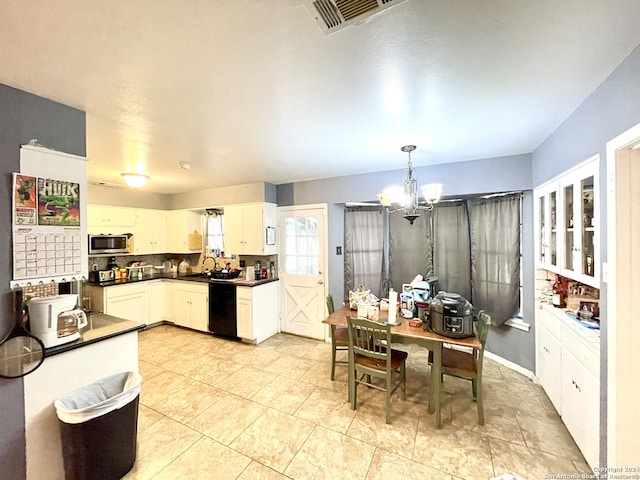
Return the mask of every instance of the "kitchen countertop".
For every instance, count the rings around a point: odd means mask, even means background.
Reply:
[[[88,326],[80,330],[80,338],[72,342],[52,347],[46,348],[45,352],[47,357],[55,355],[121,335],[143,329],[147,326],[145,324],[100,313],[87,313]]]
[[[167,273],[155,273],[151,275],[146,275],[141,278],[133,279],[118,279],[100,283],[86,282],[87,284],[102,287],[106,287],[116,285],[129,284],[144,281],[148,281],[162,279],[167,279],[205,283],[230,283],[239,286],[245,286],[252,287],[280,280],[275,278],[256,280],[247,280],[242,278],[230,279],[217,279],[201,276],[201,274],[188,274],[184,275]]]

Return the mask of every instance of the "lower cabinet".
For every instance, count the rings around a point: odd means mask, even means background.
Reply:
[[[148,306],[149,318],[148,323],[152,324],[161,322],[165,320],[171,321],[173,316],[172,299],[172,288],[170,280],[155,280],[147,282]]]
[[[279,332],[278,289],[279,285],[278,282],[271,282],[262,285],[251,287],[238,286],[236,290],[237,304],[237,336],[253,343],[259,343]]]
[[[186,282],[172,282],[173,322],[177,325],[190,328],[201,331],[208,332],[208,284],[204,283]]]
[[[138,284],[131,284],[117,285],[106,288],[98,288],[91,290],[92,308],[103,312],[106,314],[142,323],[148,323],[147,289],[143,282]]]
[[[551,306],[544,306],[537,311],[536,322],[537,337],[536,342],[536,357],[537,361],[536,374],[542,386],[557,410],[570,433],[590,466],[595,468],[599,466],[600,424],[599,337],[567,316],[561,311]]]
[[[538,318],[537,326],[537,356],[536,360],[537,370],[537,375],[543,388],[559,414],[562,415],[561,376],[561,352],[562,346],[560,340],[560,334],[554,335],[551,329],[546,326],[548,322],[554,322],[553,317],[549,320],[544,321],[550,314],[544,311],[541,311]]]

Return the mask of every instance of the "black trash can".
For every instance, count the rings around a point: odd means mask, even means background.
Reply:
[[[118,480],[131,470],[136,458],[138,408],[141,376],[134,372],[125,372],[108,377],[64,395],[55,401],[56,410],[59,421],[65,476],[66,480]]]

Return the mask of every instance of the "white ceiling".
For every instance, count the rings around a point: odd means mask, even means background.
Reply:
[[[129,0],[120,3],[104,0],[0,0],[0,82],[86,111],[89,181],[123,182],[118,174],[139,164],[152,177],[144,189],[162,194],[263,181],[278,183],[404,168],[407,161],[399,147],[410,142],[419,146],[412,158],[416,166],[531,152],[572,113],[640,42],[640,3],[636,0],[408,0],[362,23],[326,36],[300,0]],[[181,160],[192,164],[188,172],[176,167]]]

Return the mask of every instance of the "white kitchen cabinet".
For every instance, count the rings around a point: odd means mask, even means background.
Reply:
[[[89,204],[87,207],[87,222],[89,229],[89,233],[117,234],[130,233],[136,222],[135,209],[131,208]]]
[[[224,206],[224,236],[225,252],[233,254],[268,255],[277,253],[275,243],[267,244],[267,227],[275,229],[277,208],[275,204],[267,203]]]
[[[148,323],[148,311],[146,285],[142,283],[118,285],[109,287],[104,289],[104,313],[110,315],[142,323]]]
[[[253,343],[259,343],[279,332],[279,319],[278,300],[279,282],[271,282],[253,287],[238,286],[236,290],[237,304],[237,336]]]
[[[133,242],[134,253],[139,254],[150,254],[163,253],[167,252],[167,212],[162,210],[146,209],[136,209],[135,213],[136,217],[136,224],[133,231],[134,235]]]
[[[591,161],[566,175],[560,180],[561,226],[562,233],[561,238],[561,273],[566,276],[595,287],[599,287],[599,251],[597,229],[599,217],[598,203],[598,161]]]
[[[562,418],[564,422],[584,456],[590,466],[595,467],[599,465],[599,443],[600,439],[599,432],[599,382],[578,359],[570,349],[563,347],[562,356]]]
[[[203,223],[202,214],[194,211],[186,210],[173,210],[168,212],[167,219],[167,246],[166,250],[170,253],[188,253],[197,252],[202,250],[202,225]]]
[[[549,305],[545,305],[536,311],[536,374],[543,388],[560,414],[563,421],[590,466],[595,467],[599,465],[600,419],[600,391],[599,374],[600,370],[599,337],[597,333],[584,327],[570,318],[561,310]]]
[[[536,266],[594,287],[599,288],[600,265],[599,250],[599,223],[598,180],[599,158],[595,157],[534,190],[535,246]]]
[[[173,317],[173,322],[177,325],[201,331],[208,332],[208,284],[204,283],[186,282],[177,281],[172,283]]]
[[[559,273],[558,253],[559,249],[558,220],[559,192],[559,183],[556,181],[534,190],[534,195],[535,200],[534,209],[534,216],[536,224],[536,240],[535,245],[536,265],[556,273]]]
[[[560,323],[554,320],[552,316],[544,310],[540,310],[536,326],[537,341],[536,358],[536,372],[541,385],[544,389],[559,414],[562,414],[561,371],[559,367],[561,363],[561,344]],[[557,325],[557,331],[554,332],[553,324]],[[546,327],[549,323],[551,328]]]
[[[172,320],[172,295],[171,280],[154,280],[146,282],[147,288],[148,313],[149,317],[148,323],[152,324],[161,322],[165,320]]]

